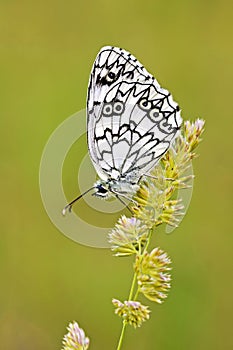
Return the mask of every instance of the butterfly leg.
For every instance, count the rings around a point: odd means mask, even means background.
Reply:
[[[132,215],[133,213],[129,206],[122,200],[118,194],[115,194],[116,198],[129,210]]]
[[[120,197],[122,197],[129,201],[130,202],[135,203],[133,204],[138,205],[137,201],[136,201],[133,199],[129,197],[123,193],[120,193],[115,191],[111,189],[111,191],[116,197],[116,198],[120,200],[122,204],[124,204],[131,213],[132,214],[133,214],[132,210],[129,207]]]
[[[141,176],[139,180],[139,182],[140,182],[143,176],[151,178],[158,180],[160,178],[157,176],[153,176],[149,174],[145,174],[141,175]],[[165,177],[164,179],[168,181],[173,181],[176,179],[170,178]]]
[[[132,202],[137,205],[138,203],[133,199],[127,196],[123,193],[116,192],[112,190],[110,191],[116,196],[120,196],[131,202]]]

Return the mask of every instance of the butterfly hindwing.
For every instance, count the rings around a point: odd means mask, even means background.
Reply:
[[[104,181],[108,178],[117,179],[132,174],[137,178],[149,171],[169,148],[179,129],[182,121],[178,105],[167,90],[161,88],[155,78],[138,62],[136,58],[124,50],[113,47],[104,47],[97,56],[92,69],[88,91],[87,111],[88,145],[91,158],[98,174]]]

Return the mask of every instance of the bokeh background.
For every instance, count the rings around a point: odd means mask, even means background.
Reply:
[[[1,207],[0,266],[1,276],[0,299],[0,348],[4,350],[50,350],[61,349],[61,341],[68,321],[77,320],[91,339],[91,349],[115,349],[121,326],[121,320],[113,314],[112,297],[123,299],[127,297],[132,275],[132,259],[114,258],[108,249],[96,249],[80,245],[68,239],[53,226],[44,209],[40,196],[38,176],[40,160],[44,146],[54,129],[70,115],[85,107],[87,86],[90,70],[97,52],[103,45],[113,45],[125,48],[137,57],[165,88],[169,89],[181,106],[184,119],[205,118],[206,128],[203,141],[198,149],[200,156],[193,164],[196,177],[191,205],[179,228],[169,235],[161,229],[154,238],[153,244],[167,251],[173,260],[173,284],[169,297],[162,306],[149,303],[152,310],[151,319],[138,330],[127,329],[123,349],[197,350],[201,349],[224,350],[233,348],[232,329],[232,235],[232,134],[232,82],[233,78],[232,57],[232,2],[225,0],[199,1],[101,1],[58,1],[0,0],[0,39]],[[69,200],[78,192],[76,168],[81,154],[86,152],[86,146],[84,141],[82,150],[74,146],[76,156],[71,156],[64,175],[65,186]],[[97,225],[103,223],[104,217],[94,214]]]

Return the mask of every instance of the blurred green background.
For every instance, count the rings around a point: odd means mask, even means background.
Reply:
[[[233,77],[232,58],[232,2],[219,0],[205,1],[86,1],[28,1],[0,0],[0,69],[1,161],[1,229],[0,262],[1,279],[0,298],[0,348],[4,350],[34,349],[53,350],[61,348],[61,340],[68,322],[76,319],[91,339],[91,349],[115,349],[121,326],[120,319],[113,314],[112,297],[123,299],[127,297],[132,275],[131,259],[114,258],[109,250],[91,248],[77,244],[64,236],[53,226],[42,205],[38,181],[40,159],[45,143],[55,128],[70,115],[85,107],[87,86],[90,70],[97,52],[103,45],[113,45],[125,48],[135,55],[158,80],[162,86],[170,90],[181,107],[184,120],[202,117],[207,121],[204,139],[198,150],[200,157],[193,163],[196,176],[191,206],[180,227],[169,236],[161,229],[153,241],[153,246],[158,245],[169,253],[173,261],[173,283],[169,297],[162,306],[149,303],[152,313],[150,320],[137,330],[127,329],[123,349],[161,349],[166,350],[199,349],[224,350],[233,348],[232,331],[232,211],[232,154],[230,150],[232,143],[232,81]],[[70,199],[77,191],[76,175],[71,172],[78,166],[74,163],[70,168],[70,180],[66,185]]]

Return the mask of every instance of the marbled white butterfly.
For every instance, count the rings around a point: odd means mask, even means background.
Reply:
[[[180,128],[182,121],[178,104],[173,99],[170,93],[161,87],[155,78],[150,74],[146,70],[136,58],[125,50],[115,47],[106,46],[100,50],[93,65],[89,82],[87,104],[87,126],[89,154],[100,180],[95,183],[93,187],[84,193],[85,194],[94,188],[96,196],[103,197],[114,195],[119,198],[123,197],[128,198],[135,192],[142,177],[147,175],[169,148],[177,133]],[[65,207],[63,214],[67,208],[71,210],[72,204],[82,196],[79,196]]]

